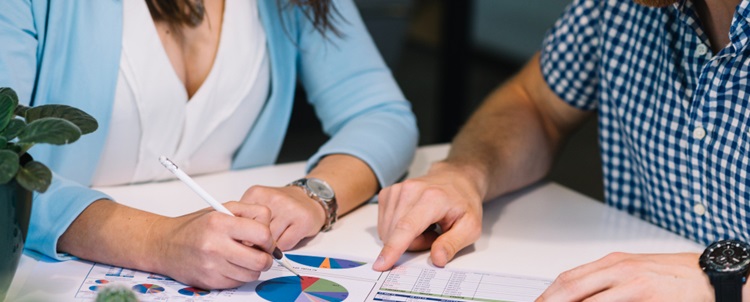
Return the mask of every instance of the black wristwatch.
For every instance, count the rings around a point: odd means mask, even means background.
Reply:
[[[715,290],[716,302],[742,302],[742,288],[746,281],[750,267],[750,244],[737,240],[723,240],[715,242],[708,246],[700,257],[699,264],[703,270],[708,276]]]

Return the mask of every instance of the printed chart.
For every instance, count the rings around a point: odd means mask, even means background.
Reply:
[[[379,289],[370,297],[371,301],[440,301],[444,302],[471,301],[490,301],[518,302],[533,301],[551,284],[551,280],[504,275],[470,272],[454,271],[441,269],[399,266],[390,271],[379,283]]]
[[[399,266],[386,273],[375,272],[371,268],[371,263],[353,260],[348,257],[286,254],[303,278],[297,277],[278,264],[260,275],[260,280],[244,284],[238,288],[223,290],[206,290],[187,286],[168,277],[151,273],[92,263],[90,268],[75,268],[81,273],[82,281],[72,297],[77,301],[92,301],[103,287],[117,285],[132,289],[141,302],[180,302],[195,301],[210,302],[233,301],[294,301],[299,302],[400,301],[422,302],[511,301],[533,301],[551,284],[551,280],[507,275],[452,270],[418,266]],[[69,270],[64,262],[54,268],[62,274]],[[80,263],[71,262],[67,264],[81,267]],[[48,275],[55,272],[43,272]]]
[[[285,256],[289,261],[290,265],[302,275],[308,275],[328,277],[333,278],[337,278],[341,277],[375,282],[381,277],[382,273],[372,270],[370,262],[352,259],[345,256],[335,256],[331,255],[325,256],[286,253]]]
[[[320,302],[327,301],[334,302],[344,301],[349,295],[348,291],[341,285],[332,281],[315,277],[305,276],[301,279],[296,276],[288,276],[271,279],[261,282],[255,289],[259,296],[270,301]]]
[[[155,284],[143,283],[141,284],[137,284],[132,287],[132,290],[138,293],[145,294],[151,294],[160,293],[165,291],[165,288]]]
[[[95,263],[92,264],[75,294],[76,301],[92,301],[103,287],[117,285],[129,288],[135,292],[140,302],[177,302],[198,301],[209,302],[232,301],[281,301],[318,302],[365,301],[370,293],[374,290],[381,273],[372,271],[367,263],[347,259],[343,257],[326,257],[311,255],[295,255],[298,261],[312,266],[291,262],[299,266],[299,271],[305,277],[301,279],[276,263],[269,271],[261,273],[260,280],[243,285],[238,288],[223,290],[206,290],[185,285],[168,277],[156,274]]]
[[[92,264],[92,266],[75,295],[76,298],[82,301],[90,301],[94,299],[99,291],[106,286],[111,286],[116,284],[130,289],[138,295],[138,299],[142,302],[163,301],[193,301],[197,298],[202,298],[202,301],[213,301],[227,291],[210,291],[187,286],[168,277],[151,273],[100,264]]]
[[[211,291],[193,287],[187,287],[179,290],[178,291],[179,294],[186,296],[194,296],[196,297],[201,296],[205,296],[211,293]]]
[[[303,265],[313,267],[329,269],[346,269],[359,267],[366,264],[366,262],[355,261],[337,258],[314,256],[301,255],[287,254],[287,258],[290,260]]]

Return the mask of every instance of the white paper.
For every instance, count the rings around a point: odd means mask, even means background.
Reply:
[[[322,257],[313,255],[287,254],[287,258],[294,269],[303,276],[302,281],[286,269],[276,263],[269,271],[262,273],[260,279],[235,289],[221,290],[205,290],[187,286],[167,277],[145,272],[100,264],[92,264],[74,297],[81,301],[89,301],[95,299],[97,292],[101,287],[119,284],[135,291],[140,302],[171,301],[288,301],[309,302],[332,301],[364,301],[373,290],[382,273],[373,271],[369,262],[333,257]]]
[[[262,273],[258,281],[248,283],[238,288],[225,290],[204,290],[187,286],[161,275],[102,264],[80,261],[72,261],[57,263],[45,263],[36,267],[21,292],[31,293],[20,301],[93,301],[101,287],[117,284],[134,290],[140,302],[165,301],[284,301],[307,302],[336,301],[532,301],[550,284],[550,280],[495,274],[402,265],[383,273],[371,270],[372,262],[347,256],[287,253],[286,257],[293,268],[303,276],[302,281],[286,269],[275,263],[269,271]],[[54,284],[33,282],[32,280],[55,280]]]
[[[398,266],[383,275],[377,286],[378,290],[368,297],[368,301],[439,301],[443,302],[458,301],[533,301],[551,284],[551,280],[498,274],[494,274],[421,267]]]

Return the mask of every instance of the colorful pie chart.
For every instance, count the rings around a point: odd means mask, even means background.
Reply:
[[[154,284],[142,283],[144,284],[138,284],[132,287],[132,290],[142,294],[152,294],[164,292],[164,287]]]
[[[300,255],[286,254],[287,258],[297,263],[307,266],[319,268],[332,269],[345,269],[358,267],[367,263],[341,259],[325,257],[312,256]]]
[[[186,287],[188,288],[183,288],[178,291],[181,294],[187,296],[204,296],[209,294],[210,292],[209,290],[199,289],[201,288],[190,287]]]
[[[328,280],[315,277],[304,276],[301,280],[298,276],[286,276],[272,279],[262,282],[255,288],[259,296],[269,301],[284,301],[307,302],[322,302],[326,301],[335,302],[339,302],[345,300],[349,295],[347,290],[339,284]]]

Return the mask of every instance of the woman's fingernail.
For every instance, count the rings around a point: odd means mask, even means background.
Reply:
[[[278,247],[277,247],[276,246],[272,254],[273,257],[278,260],[281,259],[282,259],[283,255],[281,251]]]

